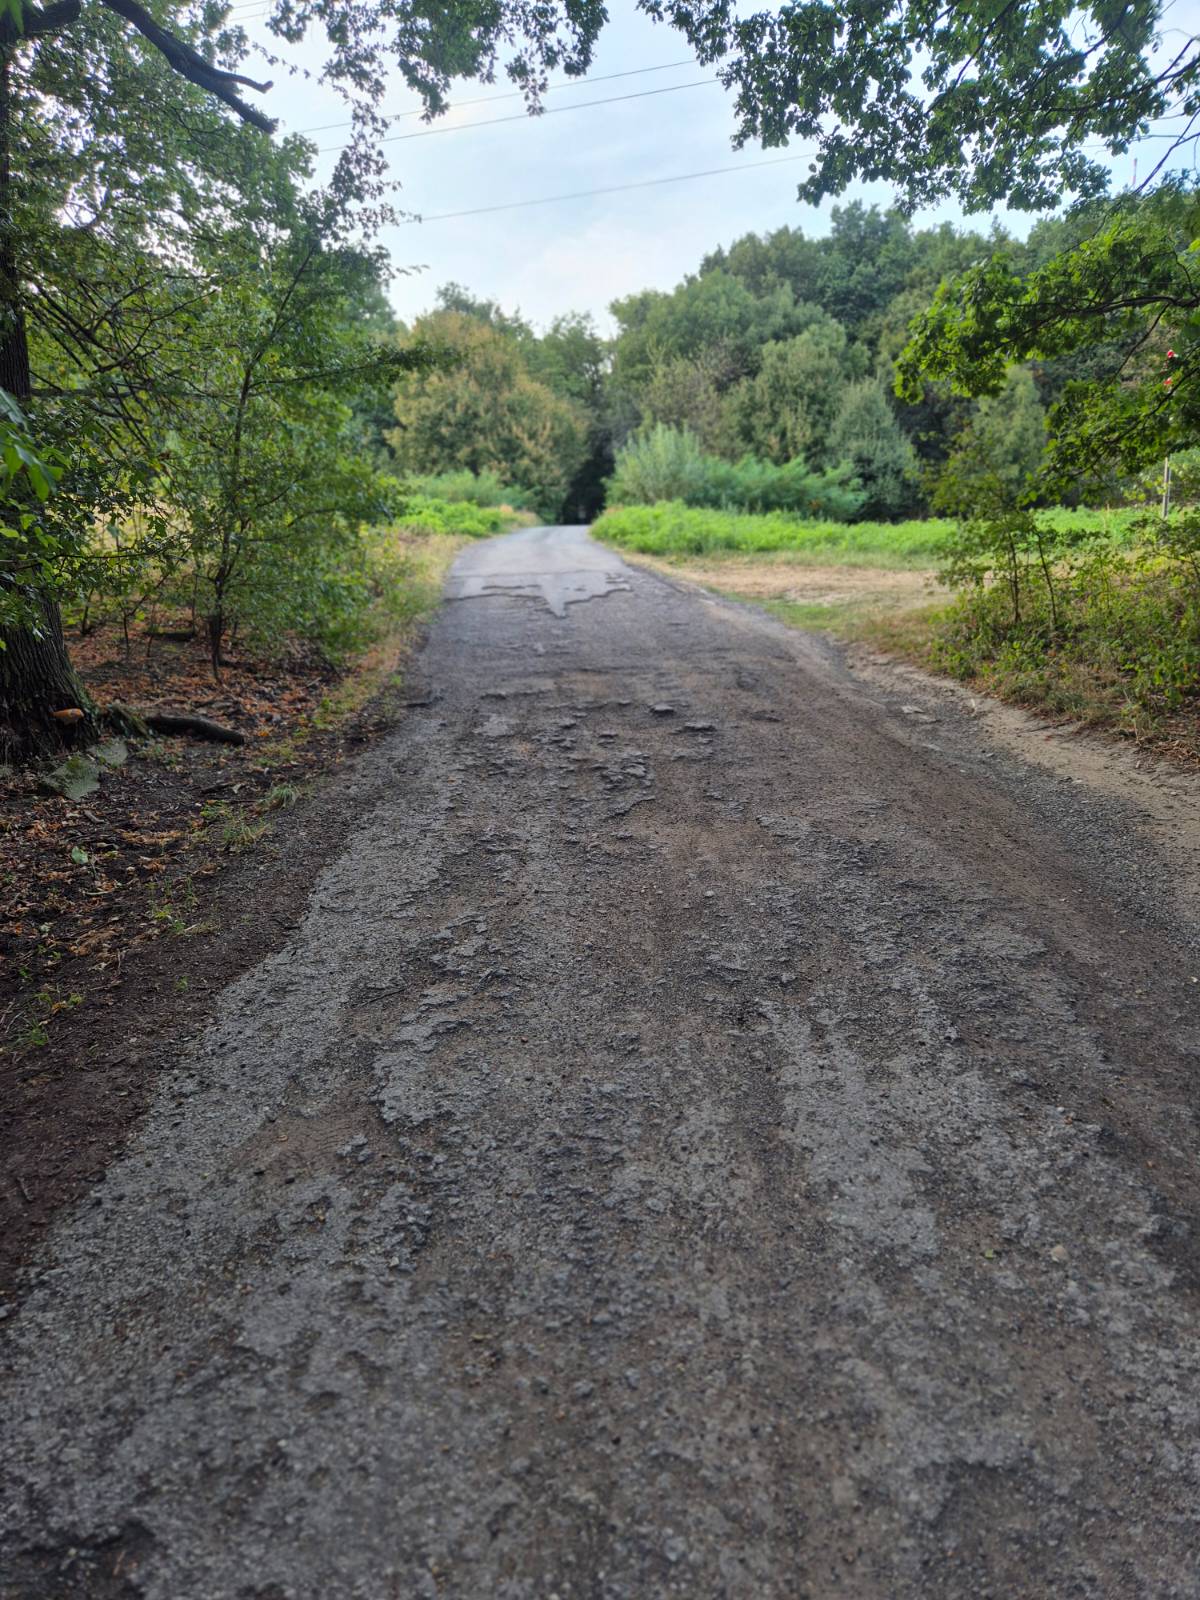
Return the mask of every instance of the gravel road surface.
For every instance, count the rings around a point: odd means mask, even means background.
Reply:
[[[625,564],[575,529],[534,529],[469,549],[420,659],[407,720],[344,781],[367,818],[321,876],[288,944],[223,993],[209,1030],[172,1069],[129,1152],[50,1237],[21,1305],[0,1323],[0,1593],[8,1600],[594,1600],[1200,1597],[1200,1273],[1197,1084],[1200,956],[1193,907],[1131,808],[999,749],[960,700],[855,674],[833,645]]]

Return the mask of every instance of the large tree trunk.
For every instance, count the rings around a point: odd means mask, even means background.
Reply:
[[[39,597],[43,620],[39,629],[28,627],[0,630],[0,739],[0,751],[7,760],[20,759],[61,748],[94,742],[100,731],[94,706],[74,671],[66,649],[58,606],[49,595]],[[57,717],[55,713],[83,712],[82,716]]]
[[[74,671],[67,653],[57,599],[45,590],[33,600],[40,617],[39,624],[0,630],[0,742],[6,759],[22,758],[69,745],[93,743],[100,731],[91,701]],[[10,25],[0,28],[0,383],[23,407],[31,395],[30,361],[21,294],[12,208],[10,67],[14,45]],[[82,710],[82,718],[55,719],[54,712]],[[0,582],[7,577],[0,565]]]

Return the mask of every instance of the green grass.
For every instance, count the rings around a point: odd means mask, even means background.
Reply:
[[[955,526],[950,520],[933,518],[895,523],[805,521],[782,513],[752,514],[685,507],[681,502],[667,502],[649,506],[618,507],[604,513],[592,528],[597,537],[616,546],[660,557],[681,557],[727,553],[754,554],[780,553],[812,565],[868,566],[903,569],[927,569],[938,564],[942,543]],[[1122,544],[1134,511],[1101,512],[1056,510],[1045,514],[1057,524],[1079,532],[1106,534]]]
[[[474,538],[483,538],[520,526],[530,525],[538,520],[533,514],[507,506],[480,506],[467,501],[449,501],[423,495],[414,495],[409,499],[397,524],[399,530],[410,533],[445,534]]]

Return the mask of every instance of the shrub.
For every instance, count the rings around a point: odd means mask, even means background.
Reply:
[[[617,453],[614,472],[607,487],[610,505],[650,505],[673,500],[691,506],[754,512],[787,511],[843,521],[853,517],[863,502],[847,466],[817,473],[799,459],[777,466],[748,456],[735,464],[704,453],[691,430],[657,424],[635,436]]]
[[[464,469],[416,478],[412,483],[412,488],[423,497],[448,502],[463,502],[483,507],[507,507],[524,510],[536,508],[536,496],[533,491],[504,484],[497,474],[487,471],[476,473]]]
[[[1145,515],[1131,530],[1127,522],[1119,537],[1075,537],[1043,561],[1037,550],[1038,531],[1048,533],[1040,514],[1014,513],[1006,556],[992,564],[992,579],[951,569],[964,590],[943,621],[934,650],[935,661],[958,676],[977,677],[1011,697],[1083,717],[1116,712],[1127,722],[1179,711],[1200,692],[1200,512],[1185,512],[1165,520]],[[994,516],[992,548],[1000,552],[1000,516]]]
[[[509,506],[483,506],[464,501],[449,501],[421,495],[408,497],[399,518],[397,526],[409,531],[437,534],[446,534],[477,538],[487,537],[530,522],[536,519]]]

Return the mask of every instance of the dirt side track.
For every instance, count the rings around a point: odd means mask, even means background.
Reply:
[[[291,942],[227,989],[209,1029],[163,1085],[131,1149],[52,1235],[0,1349],[0,1593],[7,1599],[143,1596],[159,1600],[596,1600],[1200,1596],[1200,1180],[1196,1164],[1199,955],[1193,910],[1131,810],[1000,750],[959,703],[853,677],[833,647],[624,565],[574,532],[533,530],[468,551],[420,664],[431,699],[360,766],[378,801],[319,880]]]

